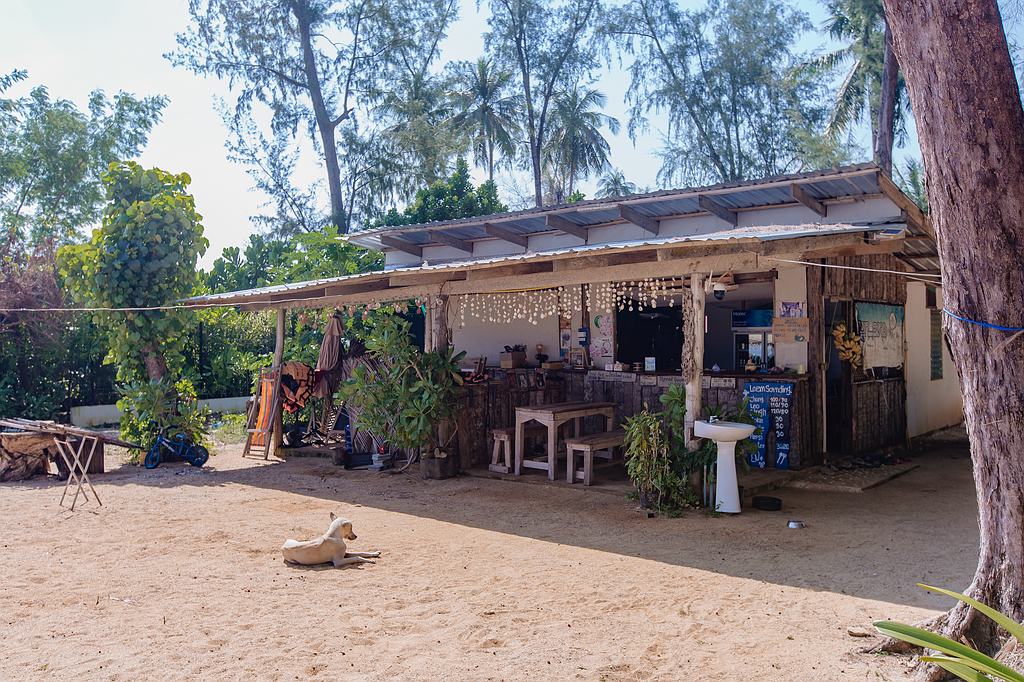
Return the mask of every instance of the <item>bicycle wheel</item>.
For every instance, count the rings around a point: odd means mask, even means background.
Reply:
[[[156,442],[148,451],[144,459],[144,466],[148,469],[154,469],[160,464],[160,443]]]
[[[206,448],[200,445],[193,445],[187,452],[186,457],[191,465],[197,467],[202,467],[207,461],[209,457],[209,454]]]

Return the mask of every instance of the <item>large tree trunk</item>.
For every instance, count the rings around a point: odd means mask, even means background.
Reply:
[[[899,66],[892,44],[892,33],[887,21],[885,28],[883,68],[874,155],[876,162],[887,175],[892,175],[893,151],[894,144],[896,101],[898,88]]]
[[[332,119],[325,102],[312,44],[311,29],[311,22],[308,15],[309,9],[305,4],[296,2],[291,5],[298,24],[303,53],[305,82],[309,91],[318,130],[320,134],[327,174],[331,205],[331,221],[342,232],[347,232],[347,223],[345,219],[344,202],[335,133],[335,129],[339,122],[348,116],[344,111],[338,119]]]
[[[943,268],[945,308],[958,316],[1013,327],[1024,327],[1024,143],[1024,115],[996,0],[884,0],[896,52],[908,87],[924,159],[929,200]],[[1018,621],[1024,621],[1024,366],[1024,337],[946,316],[944,325],[962,385],[978,500],[981,546],[978,567],[967,593],[997,608]],[[998,644],[989,620],[960,605],[936,623],[952,637],[966,636],[983,649],[991,650]]]

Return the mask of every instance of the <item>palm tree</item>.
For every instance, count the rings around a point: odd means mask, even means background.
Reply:
[[[881,0],[828,0],[827,5],[829,16],[824,26],[833,40],[845,42],[845,46],[817,57],[808,64],[813,69],[830,72],[845,66],[846,73],[836,93],[826,132],[834,138],[858,124],[867,116],[871,124],[873,157],[890,173],[893,143],[900,147],[906,142],[906,124],[909,107],[909,98],[896,66]]]
[[[628,181],[621,170],[612,168],[599,179],[596,194],[596,198],[608,198],[621,197],[636,193],[640,190],[636,184]]]
[[[519,134],[518,115],[518,98],[508,92],[513,79],[510,72],[498,69],[490,59],[481,57],[474,63],[461,63],[458,73],[459,91],[456,95],[457,113],[453,120],[458,125],[467,129],[471,137],[475,165],[487,169],[489,180],[493,181],[495,168],[498,164],[496,158],[498,152],[506,160],[513,158],[516,152],[516,140]]]
[[[560,182],[555,195],[572,196],[574,189],[575,181],[601,171],[608,166],[610,147],[601,130],[604,126],[613,134],[618,134],[619,120],[600,112],[607,102],[607,97],[595,89],[574,88],[560,94],[554,103],[551,119],[551,133],[545,149],[545,158],[550,176]]]

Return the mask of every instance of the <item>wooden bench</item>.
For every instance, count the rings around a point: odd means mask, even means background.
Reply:
[[[625,433],[621,428],[610,431],[602,432],[566,440],[567,460],[567,482],[572,483],[580,479],[584,485],[591,485],[593,466],[593,457],[597,456],[610,461],[614,459],[614,449],[623,446]],[[583,457],[583,470],[577,470],[575,458],[577,454]]]
[[[515,431],[513,427],[492,429],[493,446],[492,451],[492,459],[488,468],[491,471],[505,474],[513,471],[513,463],[512,459],[514,447]],[[544,430],[542,427],[531,427],[526,428],[525,432],[527,437],[536,437],[543,434]]]

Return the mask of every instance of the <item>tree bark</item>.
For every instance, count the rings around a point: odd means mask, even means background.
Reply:
[[[891,28],[886,21],[885,31],[883,67],[874,155],[876,162],[887,175],[891,176],[892,172],[896,103],[898,87],[899,65],[893,48]]]
[[[328,178],[328,183],[331,205],[331,221],[342,232],[347,232],[347,223],[345,219],[344,200],[341,185],[341,175],[336,144],[335,129],[340,121],[348,116],[344,111],[338,119],[332,119],[325,102],[312,44],[311,31],[311,21],[304,3],[294,2],[291,7],[298,24],[303,55],[305,81],[309,91],[315,119],[320,135]]]
[[[149,380],[152,381],[161,381],[167,373],[167,366],[165,358],[158,348],[156,343],[152,342],[143,347],[141,351],[144,366]]]
[[[996,0],[883,0],[896,51],[908,87],[923,155],[929,199],[944,275],[943,300],[946,310],[963,317],[1013,327],[1024,327],[1024,230],[1024,114]],[[966,593],[997,608],[1018,621],[1024,621],[1024,362],[1024,337],[945,316],[944,325],[961,382],[979,507],[980,553],[976,574]],[[957,639],[964,635],[983,650],[992,651],[998,645],[996,632],[988,619],[961,604],[940,619],[941,630]]]

